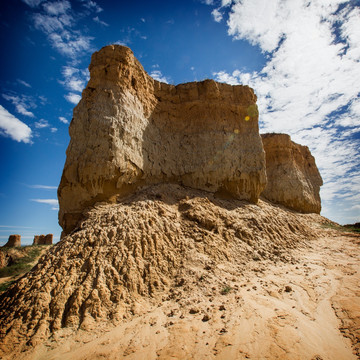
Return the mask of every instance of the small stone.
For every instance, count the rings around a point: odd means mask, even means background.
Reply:
[[[210,320],[210,316],[207,314],[205,314],[202,319],[203,322],[206,322]]]
[[[191,308],[189,311],[190,314],[195,314],[199,313],[199,309],[195,308]]]
[[[291,292],[292,291],[292,287],[290,286],[286,286],[285,288],[285,292]]]

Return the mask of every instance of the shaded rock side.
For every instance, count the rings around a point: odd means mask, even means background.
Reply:
[[[5,247],[20,247],[21,245],[21,235],[15,234],[14,235],[10,235],[8,241],[4,246]]]
[[[70,142],[58,194],[60,207],[59,223],[67,234],[75,227],[85,208],[101,201],[112,202],[118,196],[123,196],[134,191],[139,186],[160,183],[175,183],[212,192],[226,192],[236,198],[256,202],[266,183],[265,159],[258,127],[258,113],[255,93],[247,86],[234,86],[218,83],[212,80],[182,84],[175,86],[156,81],[146,73],[129,48],[112,44],[93,54],[90,66],[90,80],[79,103],[75,108],[70,128]]]
[[[262,195],[270,201],[281,204],[291,209],[305,213],[320,213],[321,209],[320,187],[323,183],[321,176],[315,163],[315,159],[311,154],[308,147],[297,144],[292,141],[289,135],[283,134],[261,134],[266,157],[266,170],[268,182]]]

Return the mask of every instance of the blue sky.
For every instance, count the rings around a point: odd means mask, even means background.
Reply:
[[[309,147],[315,157],[324,181],[321,192],[323,209],[322,214],[339,223],[352,223],[360,219],[360,1],[324,0],[187,0],[180,1],[37,0],[13,0],[0,3],[0,35],[2,51],[0,71],[0,143],[1,165],[0,192],[0,245],[4,244],[11,233],[22,234],[22,244],[31,244],[34,234],[53,233],[58,241],[61,230],[57,222],[57,189],[65,160],[65,152],[69,141],[68,130],[73,108],[80,99],[82,90],[86,85],[91,54],[106,45],[115,43],[129,46],[149,74],[159,80],[174,84],[211,78],[232,84],[248,84],[254,88],[258,96],[261,132],[284,132],[290,134],[293,140]]]

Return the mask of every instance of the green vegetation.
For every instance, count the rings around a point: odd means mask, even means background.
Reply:
[[[10,281],[2,283],[0,285],[0,293],[6,290],[14,281]]]
[[[41,246],[38,245],[34,246],[26,246],[19,248],[1,248],[2,252],[11,256],[12,261],[11,261],[10,265],[4,267],[0,269],[0,278],[11,277],[12,280],[4,282],[0,284],[0,292],[4,291],[13,283],[15,279],[29,271],[33,266],[35,261],[40,257],[41,253],[45,246],[43,245]]]
[[[330,224],[326,224],[322,225],[323,228],[327,228],[344,232],[351,232],[355,233],[360,234],[360,228],[348,225],[346,226],[344,226],[332,224],[328,223]]]
[[[228,294],[232,289],[230,286],[226,286],[221,290],[221,294],[224,295]]]

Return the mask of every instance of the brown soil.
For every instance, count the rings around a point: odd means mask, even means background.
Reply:
[[[162,185],[149,188],[115,205],[99,204],[87,214],[87,218],[74,233],[66,237],[41,258],[38,265],[0,297],[0,355],[4,359],[214,359],[355,359],[359,356],[360,300],[359,279],[359,236],[322,228],[319,224],[329,222],[318,215],[302,215],[264,201],[254,205],[239,201],[218,199],[207,193],[186,189],[173,185]]]

